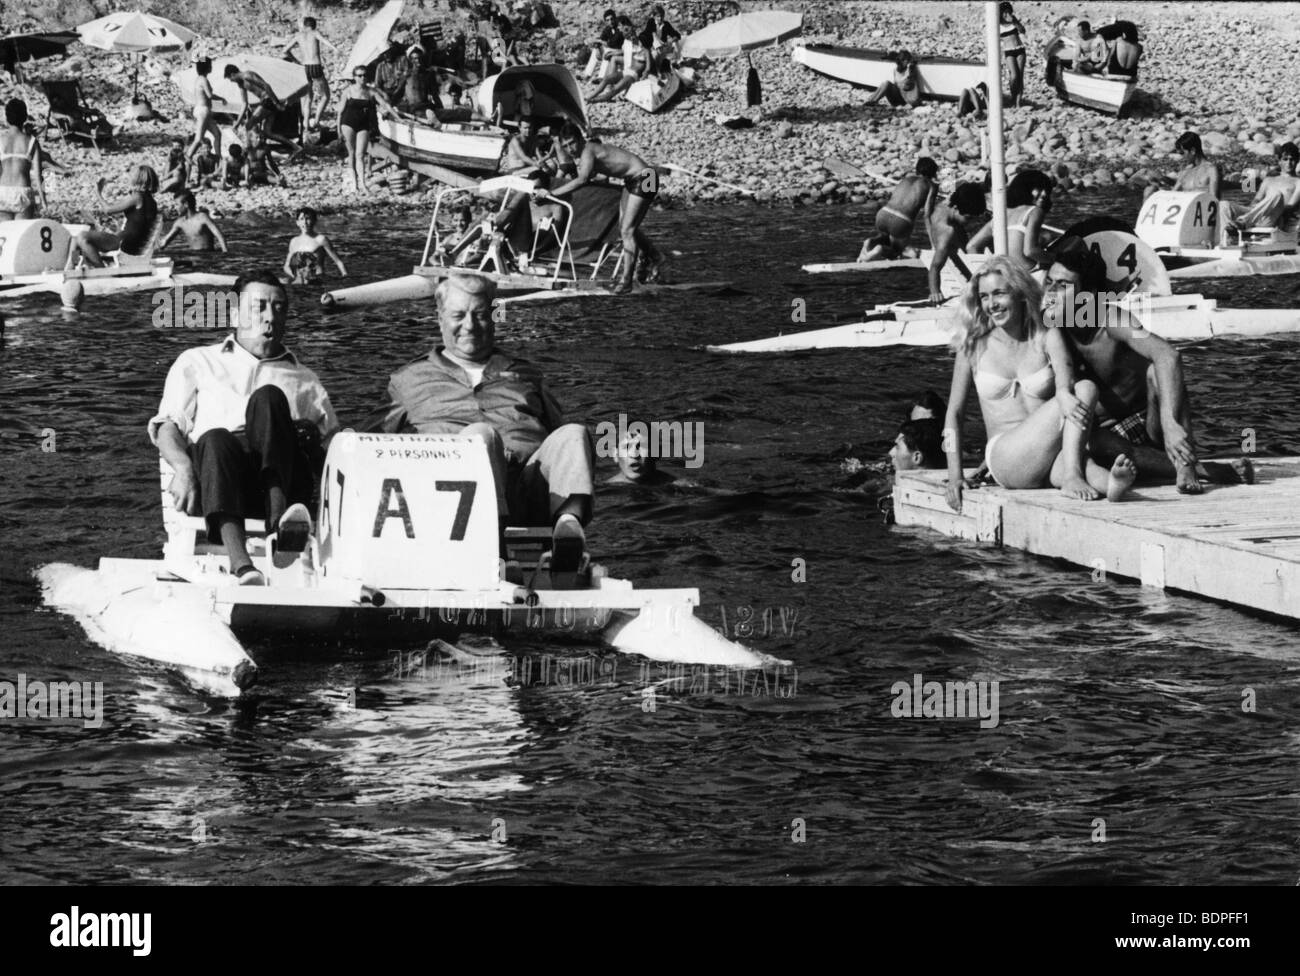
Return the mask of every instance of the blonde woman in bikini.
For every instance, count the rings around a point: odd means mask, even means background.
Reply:
[[[1099,390],[1088,380],[1074,381],[1072,358],[1060,330],[1044,327],[1041,315],[1041,290],[1025,268],[1005,256],[994,256],[972,277],[963,295],[960,325],[954,340],[956,358],[944,433],[944,445],[948,463],[947,502],[954,511],[961,511],[963,484],[961,421],[971,387],[976,391],[987,434],[985,459],[990,477],[1001,487],[1016,490],[1057,486],[1065,496],[1078,500],[1121,499],[1136,477],[1136,469],[1127,456],[1120,455],[1109,471],[1087,459],[1086,447]]]
[[[14,98],[7,102],[5,112],[7,125],[0,133],[0,221],[16,219],[31,219],[37,215],[36,203],[44,210],[47,204],[42,181],[41,152],[37,139],[23,130],[28,118],[27,107],[23,100]]]

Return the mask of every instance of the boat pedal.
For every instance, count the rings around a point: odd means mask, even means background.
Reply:
[[[544,552],[526,585],[530,595],[537,590],[570,590],[590,588],[591,566],[590,555],[584,551],[576,568],[572,570],[556,570],[552,568],[552,551]]]

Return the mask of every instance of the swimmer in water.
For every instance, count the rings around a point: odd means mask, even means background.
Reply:
[[[604,482],[608,485],[666,486],[676,483],[678,479],[674,475],[658,469],[657,462],[650,454],[640,436],[635,433],[629,433],[620,444],[617,460],[620,472]]]
[[[163,250],[178,234],[184,234],[189,251],[212,251],[218,247],[224,254],[229,252],[222,233],[206,211],[198,211],[193,193],[186,191],[179,195],[178,200],[180,211],[171,228],[160,243],[158,249]]]
[[[310,207],[302,207],[297,211],[296,218],[300,233],[291,239],[284,267],[284,273],[293,284],[305,284],[318,280],[324,274],[324,256],[330,258],[338,268],[340,277],[347,277],[346,267],[333,248],[327,236],[316,232],[317,211]]]

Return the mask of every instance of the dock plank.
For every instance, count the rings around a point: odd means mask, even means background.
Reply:
[[[1300,620],[1300,457],[1256,460],[1256,485],[1209,486],[1202,496],[1183,496],[1173,486],[1139,487],[1121,504],[1069,500],[1054,489],[1012,491],[994,486],[964,491],[962,513],[949,510],[944,494],[944,471],[911,471],[898,474],[893,493],[897,525],[925,527],[956,538],[999,544],[1037,555],[1064,560],[1157,587],[1177,590]]]

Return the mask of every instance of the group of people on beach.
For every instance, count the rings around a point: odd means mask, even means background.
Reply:
[[[613,8],[604,12],[602,30],[594,41],[589,61],[582,78],[589,81],[599,81],[599,86],[588,98],[589,102],[610,101],[625,93],[640,79],[669,71],[681,51],[681,33],[667,20],[664,5],[655,4],[646,23],[639,29],[629,16],[617,14]]]

